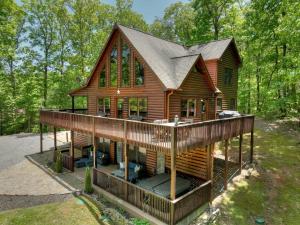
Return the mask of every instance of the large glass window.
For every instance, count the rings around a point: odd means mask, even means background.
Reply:
[[[130,85],[130,50],[127,44],[122,42],[122,73],[121,86],[124,87],[129,87]]]
[[[135,60],[135,85],[140,86],[140,85],[144,85],[144,69],[142,64],[136,59]]]
[[[117,87],[117,55],[118,53],[116,45],[112,48],[111,52],[110,61],[110,86],[113,87]]]
[[[207,112],[206,111],[206,102],[203,100],[201,100],[200,107],[201,113]]]
[[[104,97],[106,98],[99,98],[98,101],[98,114],[102,115],[103,116],[110,116],[110,98],[108,97]]]
[[[231,85],[232,83],[232,78],[233,70],[229,68],[225,68],[224,77],[224,84],[227,85]]]
[[[196,115],[196,99],[185,99],[181,100],[181,117],[195,117]]]
[[[236,102],[234,98],[231,98],[230,101],[230,109],[232,110],[236,110]]]
[[[117,103],[117,117],[119,118],[123,118],[123,113],[124,99],[122,98],[118,98]]]
[[[105,66],[104,66],[100,73],[99,80],[99,87],[105,87],[106,85],[106,73]]]
[[[129,116],[139,116],[144,118],[147,117],[148,110],[147,109],[147,98],[129,98]]]

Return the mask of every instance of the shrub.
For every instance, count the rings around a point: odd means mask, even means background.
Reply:
[[[136,225],[150,225],[150,223],[145,219],[133,218],[132,221],[133,224]]]
[[[62,173],[63,167],[62,153],[59,151],[57,154],[56,158],[55,167],[55,171],[58,173]]]
[[[86,167],[85,176],[85,184],[84,189],[85,193],[92,193],[93,191],[92,185],[91,176],[90,168],[88,167]]]

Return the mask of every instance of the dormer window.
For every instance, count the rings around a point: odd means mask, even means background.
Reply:
[[[118,54],[117,47],[115,44],[111,51],[110,60],[110,86],[113,87],[117,87],[117,56]]]
[[[233,70],[229,68],[225,68],[224,77],[224,85],[231,85],[232,83],[232,78]]]
[[[104,66],[101,71],[99,77],[99,87],[105,87],[106,85],[106,71],[105,66]]]
[[[144,69],[142,64],[136,59],[135,60],[135,84],[136,86],[140,86],[144,85]]]
[[[122,41],[122,69],[121,82],[121,86],[124,87],[129,87],[130,85],[130,50],[127,44]]]

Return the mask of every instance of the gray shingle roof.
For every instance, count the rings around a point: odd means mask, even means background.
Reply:
[[[210,43],[186,47],[179,44],[161,39],[140,31],[120,25],[117,26],[129,40],[153,71],[156,74],[167,89],[178,89],[181,85],[191,68],[200,56],[205,60],[216,59],[220,58],[232,40],[231,38],[223,40],[210,42]]]

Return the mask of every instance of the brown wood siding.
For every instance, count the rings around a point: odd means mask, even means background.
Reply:
[[[156,151],[149,149],[147,149],[146,152],[146,173],[151,176],[154,175],[155,175],[157,166],[157,155]]]
[[[110,97],[111,101],[111,117],[116,117],[116,97],[125,98],[126,111],[128,109],[127,102],[129,97],[147,97],[148,101],[148,116],[145,120],[150,121],[157,119],[163,119],[165,115],[164,111],[165,101],[164,95],[165,96],[164,90],[160,81],[157,77],[145,63],[142,58],[139,54],[129,42],[126,42],[131,50],[131,64],[130,69],[131,83],[131,87],[120,87],[121,73],[121,57],[118,53],[118,87],[111,87],[99,88],[98,83],[99,75],[105,63],[106,65],[106,84],[109,85],[109,81],[110,67],[109,62],[110,56],[110,52],[114,43],[117,43],[119,49],[120,47],[120,40],[121,36],[125,41],[127,37],[124,37],[117,31],[112,37],[109,44],[107,48],[104,52],[104,56],[96,68],[94,73],[91,79],[89,86],[87,86],[85,91],[88,95],[88,113],[94,115],[97,113],[97,99],[100,97]],[[134,55],[144,67],[144,76],[145,82],[144,86],[139,87],[134,85],[134,71],[132,70],[134,67],[134,62],[133,64]],[[120,92],[119,96],[117,92],[118,88]],[[124,116],[128,116],[128,113],[124,113]]]
[[[217,80],[218,76],[217,78],[218,72],[218,61],[216,60],[208,60],[210,61],[205,61],[205,64],[208,71],[211,77],[214,84],[217,85]]]
[[[116,158],[115,153],[116,143],[114,141],[110,141],[109,153],[110,155],[110,162],[112,163],[116,162]]]
[[[181,86],[179,91],[175,91],[173,95],[170,96],[170,120],[174,119],[175,115],[178,115],[180,118],[181,110],[181,99],[194,98],[196,98],[196,117],[193,118],[195,122],[203,120],[210,119],[209,118],[205,116],[203,117],[201,113],[200,108],[201,99],[206,100],[208,100],[209,105],[211,105],[210,101],[213,101],[212,97],[213,95],[213,91],[208,87],[207,82],[204,78],[204,75],[199,73],[194,72],[190,72],[186,79]],[[209,116],[214,115],[214,111],[209,111]],[[208,106],[208,110],[213,110],[213,108]]]
[[[192,150],[191,150],[186,153],[182,153],[182,154],[176,157],[176,170],[181,172],[187,174],[200,178],[207,180],[208,176],[208,151],[204,148],[196,148]],[[166,155],[166,167],[170,169],[170,155]]]
[[[232,45],[227,48],[222,57],[219,61],[218,70],[218,76],[217,87],[221,90],[223,95],[222,98],[223,98],[222,103],[222,109],[224,110],[229,109],[230,103],[230,99],[234,98],[236,103],[237,99],[238,79],[238,68],[236,58],[233,49]],[[233,69],[232,81],[232,85],[224,85],[224,76],[225,68],[228,68]]]
[[[76,147],[80,147],[84,146],[91,145],[92,141],[91,143],[91,137],[88,135],[81,133],[78,132],[74,132],[74,146]]]

